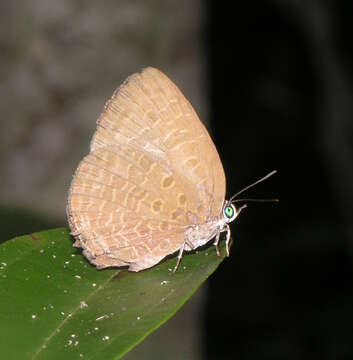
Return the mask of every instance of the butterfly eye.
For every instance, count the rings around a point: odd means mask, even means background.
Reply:
[[[237,215],[237,212],[235,206],[232,204],[225,206],[223,210],[224,220],[228,223],[233,221]]]

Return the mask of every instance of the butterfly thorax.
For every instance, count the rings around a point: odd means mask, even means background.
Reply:
[[[222,215],[219,217],[214,217],[210,218],[205,222],[201,224],[192,225],[186,229],[185,234],[185,241],[186,239],[185,250],[190,251],[195,249],[206,244],[218,234],[224,230],[225,222]]]

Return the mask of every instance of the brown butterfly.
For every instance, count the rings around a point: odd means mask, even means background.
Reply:
[[[246,205],[236,207],[234,197],[227,201],[224,196],[226,188],[224,171],[217,150],[206,129],[199,119],[193,108],[173,82],[159,70],[150,67],[129,77],[114,93],[97,122],[97,128],[90,146],[90,153],[81,162],[74,176],[69,193],[67,212],[71,233],[76,239],[74,246],[83,248],[83,254],[98,268],[128,266],[130,271],[139,271],[153,266],[170,254],[178,252],[177,269],[184,251],[190,251],[207,243],[213,238],[218,253],[218,245],[221,233],[226,231],[226,250],[229,255],[230,230],[229,225]],[[244,189],[240,193],[273,174],[273,172]]]

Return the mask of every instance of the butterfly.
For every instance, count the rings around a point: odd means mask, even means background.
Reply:
[[[83,253],[90,262],[99,268],[128,266],[129,271],[140,271],[154,266],[169,254],[178,253],[175,272],[185,251],[192,251],[214,239],[217,252],[221,233],[226,232],[226,250],[228,256],[231,232],[229,225],[247,205],[236,206],[234,198],[225,201],[226,183],[223,167],[214,143],[191,105],[174,83],[159,70],[149,67],[132,75],[114,92],[97,121],[97,128],[90,145],[90,152],[80,163],[74,175],[69,192],[67,215],[72,234],[75,238],[74,246],[83,248]],[[254,185],[254,182],[236,195]],[[262,181],[274,172],[256,182]]]

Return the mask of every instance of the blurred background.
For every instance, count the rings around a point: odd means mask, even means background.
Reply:
[[[0,4],[0,232],[2,241],[18,235],[66,225],[65,207],[68,188],[77,163],[87,154],[96,119],[115,88],[129,75],[148,65],[161,69],[179,86],[210,130],[222,159],[227,177],[228,197],[273,169],[277,169],[279,174],[248,192],[250,197],[280,197],[280,204],[251,204],[232,225],[233,243],[231,255],[181,311],[123,359],[189,359],[193,360],[234,359],[353,359],[353,121],[353,74],[351,65],[353,60],[353,3],[349,0],[328,1],[258,0],[225,6],[224,2],[195,0],[97,1],[63,0],[59,2],[40,0],[21,2],[3,0]]]

